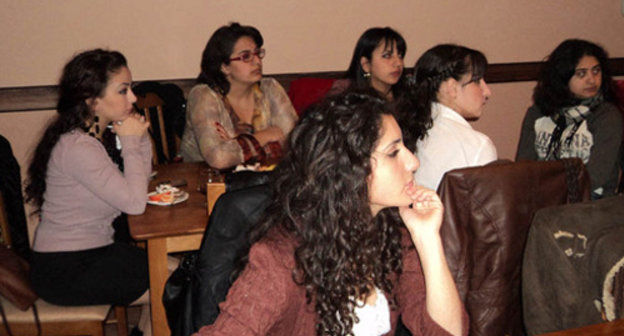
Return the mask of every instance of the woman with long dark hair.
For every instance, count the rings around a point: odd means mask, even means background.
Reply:
[[[367,30],[361,35],[356,44],[350,64],[345,76],[351,88],[363,89],[371,87],[387,100],[391,100],[402,93],[405,83],[404,64],[403,59],[407,49],[406,43],[403,37],[397,32],[389,27],[375,27]]]
[[[151,145],[147,134],[148,122],[133,112],[133,103],[137,100],[131,89],[132,78],[125,58],[120,52],[97,49],[79,53],[65,66],[60,82],[56,117],[47,128],[35,151],[33,159],[28,171],[29,179],[26,189],[27,198],[37,209],[41,219],[34,236],[31,274],[34,290],[45,300],[54,304],[74,306],[101,304],[127,305],[143,295],[148,287],[147,259],[144,250],[128,244],[113,241],[113,220],[122,213],[139,214],[145,210],[149,175],[151,170]],[[120,171],[119,167],[109,156],[101,141],[106,128],[110,128],[119,138],[124,170]],[[146,329],[149,325],[149,313],[141,323]]]
[[[517,160],[552,160],[574,157],[582,159],[586,166],[590,176],[593,199],[614,195],[616,191],[619,173],[620,151],[622,136],[622,117],[616,106],[612,77],[607,63],[608,57],[604,49],[592,42],[576,39],[571,39],[563,42],[552,52],[542,67],[533,96],[534,105],[529,108],[524,119],[516,157]]]
[[[206,161],[212,168],[225,169],[238,165],[258,162],[267,164],[276,162],[282,156],[282,145],[287,135],[297,121],[297,115],[285,91],[275,79],[262,77],[262,60],[265,55],[262,36],[256,28],[233,23],[217,30],[208,41],[202,56],[201,69],[197,82],[189,94],[187,106],[187,121],[182,140],[180,152],[185,161]]]
[[[407,45],[401,34],[389,27],[374,27],[365,31],[357,41],[350,64],[343,80],[337,80],[331,92],[337,92],[348,88],[352,90],[371,88],[381,97],[397,104],[395,116],[403,132],[405,144],[410,150],[414,150],[416,141],[422,137],[426,129],[430,127],[429,119],[413,113],[411,105],[405,104],[403,99],[408,92],[407,87],[407,78],[404,67],[404,57],[407,51]]]
[[[431,127],[422,138],[422,127],[407,132],[417,132],[412,138],[421,136],[416,145],[416,153],[421,163],[421,168],[415,174],[416,182],[426,187],[436,190],[445,172],[458,168],[482,165],[497,159],[496,147],[487,136],[473,129],[467,121],[479,119],[491,92],[483,78],[487,64],[485,56],[479,51],[462,46],[450,44],[442,44],[427,50],[417,61],[414,67],[412,87],[408,102],[411,102],[412,113]]]
[[[403,144],[401,131],[387,104],[374,93],[347,92],[330,98],[308,110],[300,122],[292,131],[288,141],[288,151],[275,172],[274,200],[267,210],[266,218],[254,229],[246,266],[233,284],[214,324],[200,329],[197,335],[392,335],[400,314],[405,325],[416,335],[467,335],[467,318],[446,262],[439,233],[443,211],[441,203],[435,192],[416,186],[412,175],[419,165],[418,160]]]

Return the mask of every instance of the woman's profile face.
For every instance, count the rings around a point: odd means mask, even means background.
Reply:
[[[137,99],[131,88],[132,78],[130,71],[127,67],[122,67],[116,71],[112,73],[101,96],[94,99],[91,105],[94,112],[99,117],[101,122],[105,125],[114,121],[122,121],[129,117],[133,110],[133,104]]]
[[[369,201],[373,217],[381,210],[388,207],[407,206],[411,204],[412,200],[408,193],[408,190],[413,190],[415,186],[413,174],[419,167],[419,162],[412,152],[403,145],[401,130],[393,116],[383,114],[379,140],[371,156],[371,174],[368,179],[368,185]]]
[[[361,59],[361,65],[363,70],[371,75],[370,80],[371,86],[379,92],[386,93],[398,82],[402,74],[404,66],[403,56],[398,52],[395,41],[381,41],[373,51],[370,59],[363,57]]]
[[[252,56],[249,62],[246,62],[241,59],[237,60],[231,60],[229,65],[223,64],[221,69],[228,81],[232,84],[238,83],[250,85],[261,80],[262,76],[262,59],[256,54],[258,47],[252,38],[248,36],[241,36],[234,45],[233,50],[230,56],[230,59],[241,57],[246,54],[251,53]]]
[[[460,80],[456,84],[455,90],[456,90],[455,102],[456,106],[453,108],[463,117],[470,120],[479,118],[482,114],[485,105],[491,94],[491,92],[483,77],[475,81],[471,72],[462,76]]]
[[[591,98],[597,95],[601,88],[602,78],[602,70],[599,61],[593,56],[584,55],[579,61],[575,69],[575,71],[568,83],[570,91],[576,98],[583,99]]]

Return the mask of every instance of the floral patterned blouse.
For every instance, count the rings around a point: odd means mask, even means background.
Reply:
[[[255,104],[252,124],[243,123],[234,112],[226,98],[205,84],[199,84],[193,87],[188,96],[186,123],[180,149],[183,159],[188,162],[205,161],[210,165],[216,167],[232,167],[242,163],[263,162],[277,161],[281,153],[281,143],[273,141],[261,147],[253,136],[254,132],[260,131],[273,126],[279,127],[286,136],[297,122],[297,115],[285,91],[275,79],[269,78],[264,78],[254,86]],[[215,126],[216,122],[220,123],[228,134],[240,134],[235,139],[223,139],[219,134]]]

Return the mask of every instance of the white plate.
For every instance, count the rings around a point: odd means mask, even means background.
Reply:
[[[180,195],[174,198],[173,202],[172,203],[156,201],[149,200],[149,196],[152,196],[158,193],[154,191],[147,194],[148,197],[147,202],[148,204],[155,205],[164,206],[168,206],[180,203],[186,201],[189,197],[189,196],[188,192],[182,191]]]

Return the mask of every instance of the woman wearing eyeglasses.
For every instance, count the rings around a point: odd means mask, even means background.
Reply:
[[[181,144],[180,152],[185,161],[205,161],[212,167],[219,169],[227,169],[237,165],[257,162],[268,164],[276,162],[281,156],[283,142],[297,120],[297,115],[285,91],[276,80],[269,78],[262,78],[262,59],[266,53],[262,47],[263,39],[259,31],[251,26],[242,26],[237,22],[218,29],[210,38],[203,52],[201,64],[201,71],[197,79],[197,84],[189,94],[187,105],[187,121]]]

